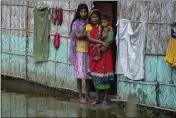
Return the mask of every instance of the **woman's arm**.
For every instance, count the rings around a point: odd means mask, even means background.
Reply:
[[[79,39],[85,38],[86,36],[86,34],[81,33],[79,29],[77,29],[76,33],[76,37]]]
[[[93,38],[91,38],[90,33],[90,31],[87,31],[86,35],[89,41],[93,43],[103,44],[101,45],[106,46],[107,45],[106,42],[100,41],[102,40],[97,40]]]

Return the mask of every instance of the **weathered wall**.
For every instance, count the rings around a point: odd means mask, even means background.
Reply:
[[[175,102],[176,94],[176,68],[171,68],[164,60],[164,56],[166,52],[169,36],[170,38],[170,27],[167,23],[171,23],[176,20],[176,1],[137,1],[138,2],[132,1],[120,1],[118,5],[118,18],[121,19],[126,18],[124,19],[129,19],[132,21],[140,21],[147,20],[148,24],[147,25],[147,37],[145,53],[145,78],[143,82],[130,81],[125,77],[121,76],[118,82],[118,94],[122,100],[127,100],[128,94],[135,93],[139,96],[139,102],[149,105],[172,109],[176,109],[176,100]],[[138,26],[139,23],[135,23],[131,22],[134,29]]]
[[[73,19],[74,11],[77,7],[80,2],[88,3],[87,4],[90,10],[91,6],[91,1],[29,1],[29,4],[25,1],[20,0],[18,1],[2,1],[2,40],[2,73],[7,75],[7,74],[15,77],[19,77],[30,80],[36,81],[45,85],[59,87],[67,88],[76,90],[76,86],[75,79],[72,75],[72,69],[68,61],[69,45],[69,31],[71,20]],[[63,8],[63,22],[61,26],[57,26],[51,25],[51,33],[59,32],[61,36],[60,41],[60,46],[57,50],[52,46],[53,35],[51,35],[49,51],[49,61],[41,63],[34,63],[33,56],[33,38],[34,22],[34,18],[33,14],[34,6],[47,7],[59,7]],[[27,13],[29,16],[29,25],[30,31],[29,38],[26,38],[26,34],[25,30],[26,26],[26,17]],[[28,13],[27,11],[28,8]]]

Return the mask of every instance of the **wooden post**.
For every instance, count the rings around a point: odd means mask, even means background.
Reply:
[[[136,117],[136,105],[137,97],[135,95],[132,95],[128,96],[127,110],[127,112],[126,116],[129,117]]]
[[[25,27],[26,31],[26,40],[25,49],[26,47],[25,52],[25,62],[26,60],[25,69],[25,79],[28,80],[27,73],[27,46],[28,42],[29,30],[29,24],[30,26],[29,21],[29,17],[28,12],[29,8],[30,7],[26,6],[26,29]],[[29,5],[29,1],[27,1],[27,5]]]

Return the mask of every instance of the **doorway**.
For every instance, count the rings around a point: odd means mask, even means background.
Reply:
[[[117,1],[94,1],[93,4],[94,8],[93,6],[93,9],[98,9],[101,13],[103,15],[109,15],[111,19],[111,25],[113,29],[114,33],[114,42],[112,44],[112,52],[113,60],[114,70],[115,72],[116,56],[116,42],[115,38],[117,31],[116,25],[117,19]],[[109,93],[111,95],[116,95],[117,93],[117,75],[115,75],[115,79],[112,81],[111,81],[110,85],[111,83],[111,87]],[[95,91],[94,85],[92,83],[90,87],[91,88],[90,91]]]

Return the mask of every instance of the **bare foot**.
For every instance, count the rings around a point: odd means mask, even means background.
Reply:
[[[84,99],[82,98],[78,100],[80,101],[79,102],[83,104],[87,103],[88,102]]]
[[[92,102],[94,101],[89,98],[91,97],[86,97],[86,101],[88,102]]]
[[[94,57],[94,60],[98,60],[102,58],[99,56],[98,57]]]
[[[99,103],[100,101],[99,100],[96,100],[90,104],[94,105],[93,106]]]
[[[102,104],[103,105],[107,105],[109,103],[107,101],[103,101]]]

